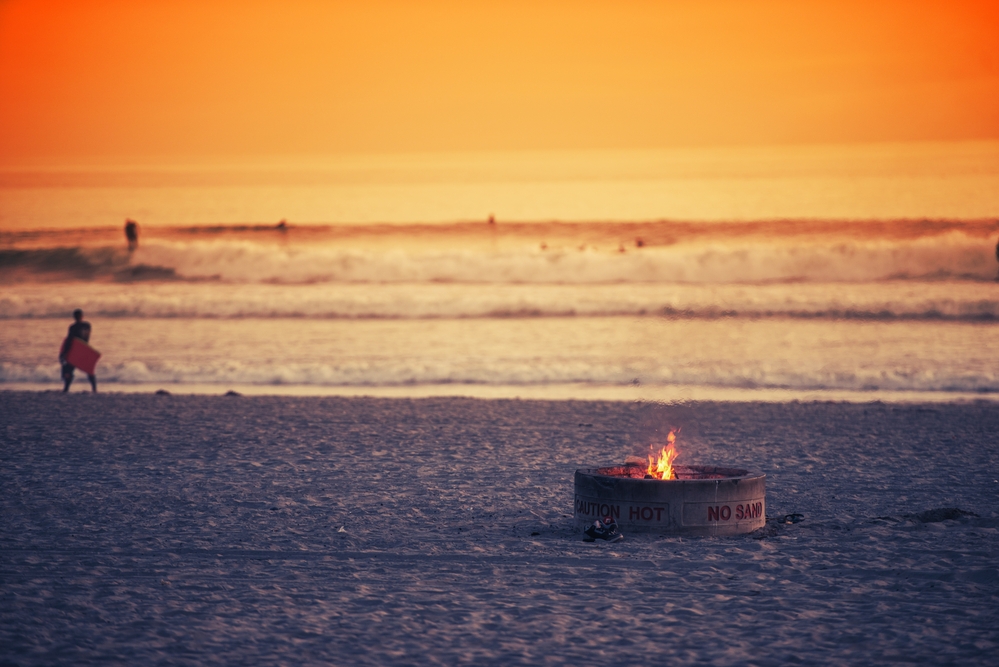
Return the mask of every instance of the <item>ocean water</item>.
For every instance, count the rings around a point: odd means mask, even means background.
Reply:
[[[698,221],[807,220],[981,219],[999,216],[999,141],[969,141],[808,146],[663,149],[658,150],[509,152],[458,154],[370,155],[129,163],[105,160],[98,163],[13,166],[0,164],[0,229],[62,229],[118,226],[128,216],[147,226],[189,226],[278,222],[352,224],[446,223],[484,220],[492,214],[501,222],[567,221],[574,222],[675,220]]]
[[[150,229],[130,254],[111,229],[5,233],[0,254],[4,282],[0,295],[0,384],[58,384],[57,350],[73,309],[81,306],[94,326],[93,345],[103,352],[99,377],[106,390],[160,385],[181,392],[185,387],[338,389],[372,393],[380,389],[442,387],[459,394],[503,387],[512,395],[560,394],[570,385],[586,396],[595,388],[629,388],[623,395],[690,388],[824,392],[999,393],[999,365],[992,349],[999,330],[999,289],[994,244],[999,228],[996,221],[965,222],[679,224],[675,223],[505,224],[472,223],[430,226],[232,227]]]
[[[600,398],[826,398],[916,400],[999,397],[999,362],[993,351],[999,328],[996,243],[999,236],[999,143],[811,153],[711,152],[576,158],[526,155],[515,165],[494,161],[355,162],[305,169],[281,168],[207,171],[203,168],[7,170],[0,185],[0,387],[60,387],[56,355],[74,308],[81,307],[95,328],[91,343],[104,354],[97,370],[102,389],[284,393],[435,394]],[[116,215],[140,220],[140,246],[129,253]],[[279,227],[273,218],[282,209],[303,213]],[[129,203],[128,213],[112,212],[106,204],[117,196]],[[626,192],[652,194],[637,204]]]

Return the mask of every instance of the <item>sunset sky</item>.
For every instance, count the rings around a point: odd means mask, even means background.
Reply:
[[[0,160],[7,164],[86,159],[430,151],[639,148],[999,138],[999,2],[802,2],[798,1],[608,2],[334,2],[6,0],[0,2]]]

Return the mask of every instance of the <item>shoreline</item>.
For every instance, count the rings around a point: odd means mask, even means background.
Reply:
[[[279,385],[239,384],[185,384],[151,383],[134,384],[114,383],[101,384],[98,376],[99,393],[116,394],[153,394],[161,390],[178,395],[219,396],[231,391],[246,396],[300,397],[445,398],[510,399],[552,401],[588,401],[682,403],[689,402],[766,403],[819,402],[913,404],[926,403],[999,403],[999,392],[885,391],[758,389],[683,385],[669,386],[588,384],[516,385],[488,385],[456,383],[382,386],[349,385],[345,386],[283,384]],[[0,392],[61,392],[61,382],[43,383],[9,382],[0,384]],[[70,393],[91,393],[85,377],[74,380]]]

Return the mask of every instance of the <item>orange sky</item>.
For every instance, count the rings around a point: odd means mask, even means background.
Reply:
[[[0,160],[8,164],[63,159],[129,158],[502,149],[652,148],[672,146],[999,138],[999,2],[804,2],[800,1],[574,2],[360,2],[127,0],[0,0]]]

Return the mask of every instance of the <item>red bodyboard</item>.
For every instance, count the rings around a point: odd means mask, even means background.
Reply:
[[[70,348],[66,356],[66,360],[68,363],[90,375],[94,375],[96,364],[101,354],[80,338],[73,338]]]

